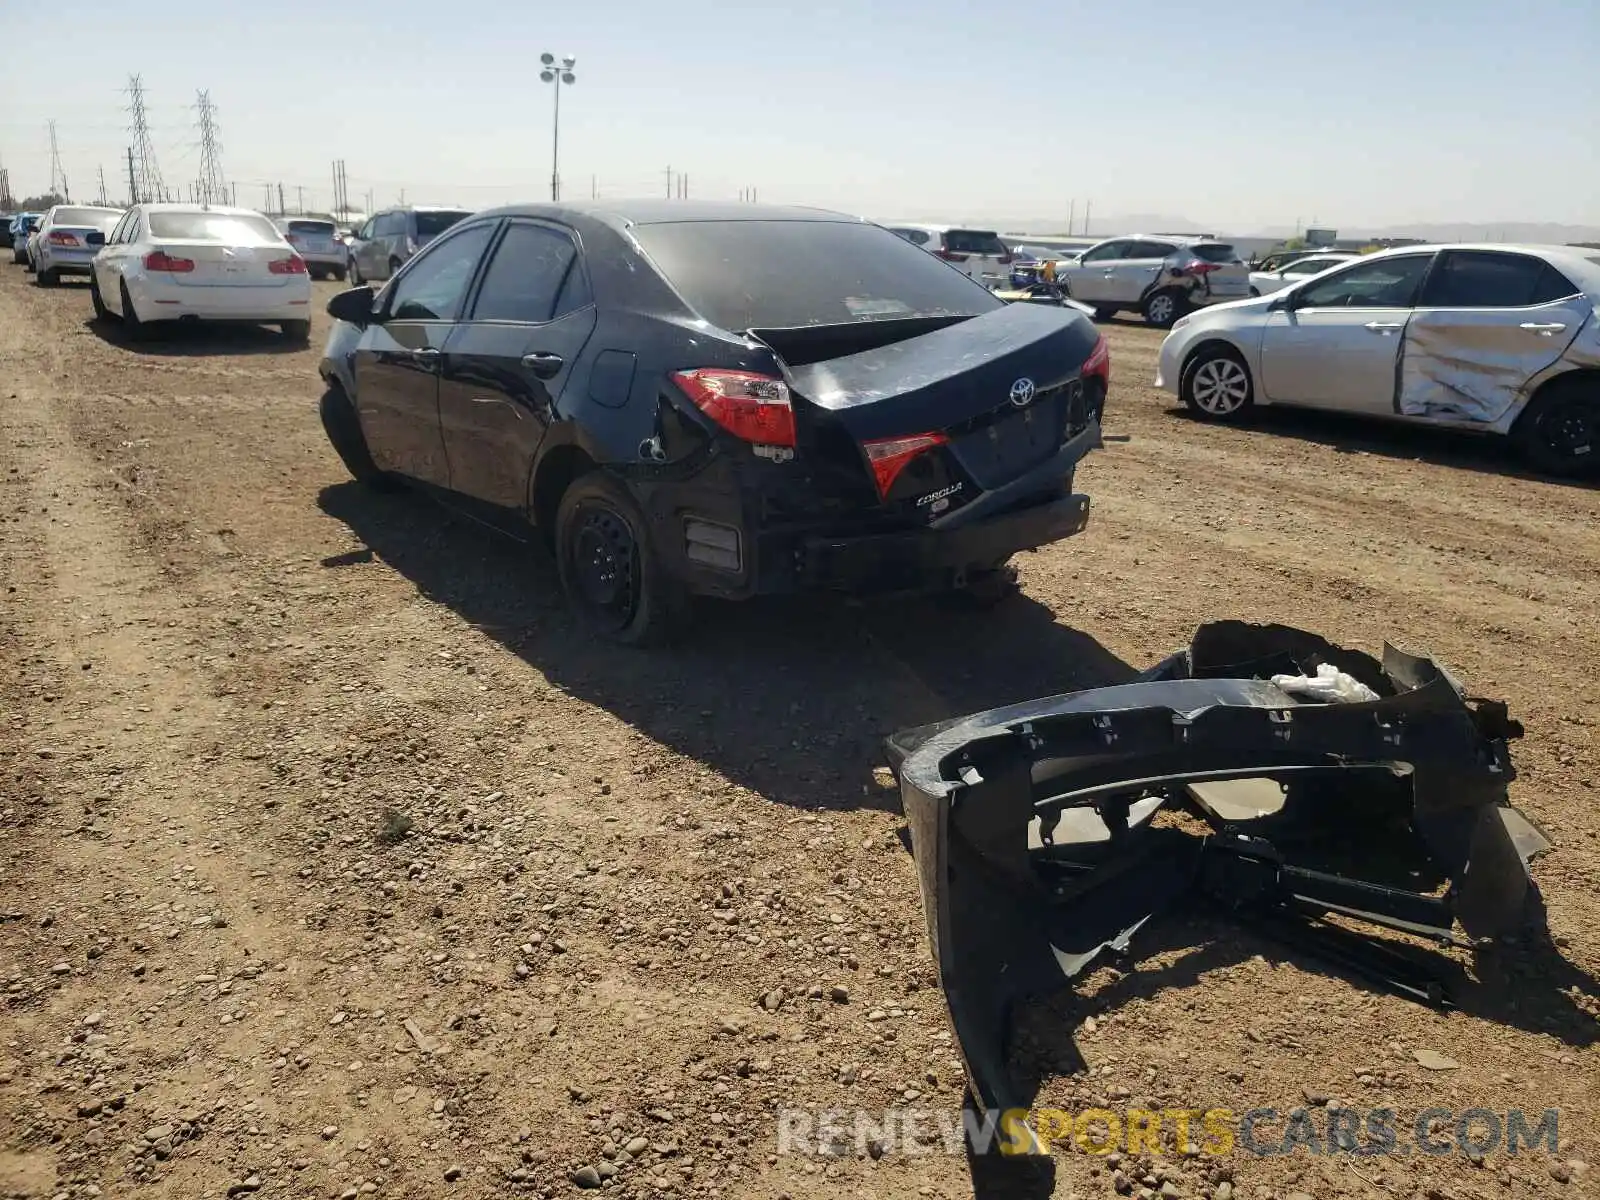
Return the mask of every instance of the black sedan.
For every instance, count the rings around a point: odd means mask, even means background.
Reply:
[[[320,411],[330,441],[357,479],[381,487],[411,480],[540,529],[553,548],[570,602],[601,633],[628,644],[655,640],[677,627],[694,593],[735,599],[814,588],[859,594],[953,591],[987,601],[1010,590],[1009,556],[1065,538],[1086,526],[1089,498],[1072,490],[1075,464],[1100,442],[1099,421],[1109,377],[1108,349],[1092,322],[1072,308],[1007,304],[957,270],[874,224],[816,210],[646,200],[635,204],[526,205],[482,212],[458,224],[414,257],[380,292],[358,287],[329,302],[336,324],[319,369],[328,386]]]

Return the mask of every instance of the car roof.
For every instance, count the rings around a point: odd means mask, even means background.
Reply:
[[[736,202],[674,200],[652,199],[509,205],[475,214],[480,217],[497,216],[519,216],[542,217],[560,221],[588,219],[622,230],[635,226],[691,222],[732,222],[737,221],[867,223],[863,218],[818,208],[760,205]]]

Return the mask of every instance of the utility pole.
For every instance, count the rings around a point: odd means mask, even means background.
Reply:
[[[103,164],[97,167],[99,187],[98,198],[98,204],[102,206],[107,206],[106,184]]]
[[[229,202],[231,206],[237,207],[237,181],[232,181],[229,187],[230,193]]]
[[[196,108],[201,142],[201,175],[196,188],[198,202],[202,204],[219,203],[227,199],[227,188],[221,164],[221,143],[216,121],[216,110],[207,90],[197,92]]]
[[[1069,237],[1073,235],[1075,220],[1075,210],[1076,206],[1074,197],[1069,203],[1069,220],[1067,233]]]
[[[666,197],[670,199],[674,196],[673,187],[673,182],[674,174],[670,164],[666,169],[665,173],[666,181]]]
[[[157,201],[165,198],[165,188],[158,168],[149,124],[141,75],[130,75],[126,91],[129,97],[128,111],[130,119],[135,170],[132,185],[133,193],[130,198],[133,203]]]
[[[127,159],[129,198],[130,206],[139,203],[138,190],[133,148],[129,146],[126,153]]]
[[[1092,200],[1086,200],[1084,225],[1082,231],[1084,236],[1089,236],[1090,220],[1090,215],[1092,211]]]
[[[281,215],[287,211],[285,206],[283,185],[280,180],[277,186],[277,212]]]
[[[688,177],[686,171],[679,174],[679,199],[688,199]]]
[[[0,211],[11,211],[14,205],[9,179],[9,172],[4,166],[0,164]]]
[[[66,200],[71,200],[68,185],[60,159],[55,122],[52,118],[48,123],[51,154],[51,176],[50,189],[53,194],[59,195]]]
[[[297,212],[302,214],[305,212],[304,201],[304,189],[302,185],[297,185]]]
[[[598,199],[598,193],[597,176],[591,174],[591,199]]]

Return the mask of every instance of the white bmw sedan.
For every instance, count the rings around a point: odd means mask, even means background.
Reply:
[[[1582,247],[1484,244],[1407,247],[1371,254],[1288,286],[1276,294],[1204,308],[1177,321],[1160,349],[1156,385],[1176,394],[1197,417],[1238,421],[1256,405],[1302,406],[1508,436],[1532,465],[1554,475],[1582,475],[1600,468],[1600,252]]]
[[[96,317],[119,316],[130,334],[137,336],[163,323],[173,321],[238,322],[276,324],[290,341],[303,342],[309,338],[311,290],[307,264],[266,216],[245,208],[153,203],[133,206],[105,238],[93,261],[91,297]]]

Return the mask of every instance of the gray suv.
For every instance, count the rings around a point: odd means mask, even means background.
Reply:
[[[356,233],[348,248],[350,282],[356,287],[367,282],[387,280],[418,250],[456,223],[470,215],[470,211],[453,208],[418,206],[399,206],[376,213]]]
[[[1075,258],[1056,264],[1056,279],[1072,299],[1092,306],[1102,321],[1122,311],[1140,312],[1151,325],[1167,329],[1186,313],[1204,306],[1249,297],[1249,272],[1231,244],[1183,235],[1135,235],[1104,240]]]

